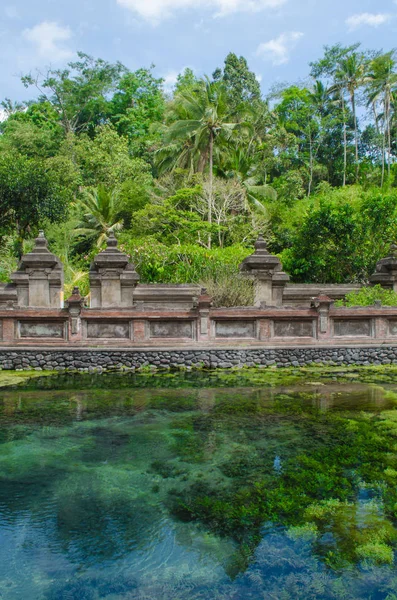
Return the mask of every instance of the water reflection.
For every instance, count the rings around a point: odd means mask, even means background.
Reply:
[[[75,389],[33,389],[0,392],[0,598],[59,599],[136,598],[149,599],[244,598],[392,598],[397,591],[393,552],[397,540],[394,518],[397,476],[397,419],[395,387],[389,386],[315,382],[289,383],[275,387],[208,387],[198,385],[168,388],[129,385],[103,387],[103,380],[93,378],[89,389],[75,378]]]

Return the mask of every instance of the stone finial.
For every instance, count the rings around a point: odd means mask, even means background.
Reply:
[[[251,255],[244,259],[239,268],[243,274],[253,278],[255,283],[255,306],[262,307],[269,305],[282,306],[283,291],[285,286],[289,280],[289,276],[282,271],[282,264],[278,257],[271,255],[268,251],[266,242],[262,235],[260,235],[255,243],[255,252]]]
[[[17,288],[18,302],[20,306],[38,307],[57,308],[61,307],[63,299],[63,267],[58,257],[49,251],[48,247],[48,243],[43,231],[41,229],[35,241],[33,250],[22,257],[16,272],[11,275],[11,279]]]
[[[316,308],[328,307],[328,309],[333,302],[333,300],[322,291],[321,290],[317,297],[315,297],[312,301],[312,306]]]
[[[80,291],[78,286],[75,286],[72,291],[72,295],[66,300],[65,306],[68,310],[71,318],[70,323],[70,332],[72,336],[76,336],[80,333],[81,329],[81,312],[84,307],[84,303],[85,299],[81,296]]]
[[[125,269],[129,264],[135,270],[128,256],[118,249],[118,241],[113,231],[110,231],[106,244],[106,249],[102,251],[94,257],[93,266],[94,264],[94,269],[97,268]]]
[[[81,296],[80,291],[78,286],[73,287],[73,288],[71,296],[67,299],[65,305],[66,307],[70,307],[72,305],[79,305],[83,306],[84,302],[84,297]]]
[[[244,259],[240,266],[242,272],[269,271],[273,271],[277,267],[281,267],[281,261],[275,256],[270,254],[268,251],[266,242],[262,235],[260,235],[254,245],[256,251],[245,259]]]
[[[319,318],[319,332],[322,334],[326,334],[329,329],[329,313],[333,300],[326,295],[322,290],[317,297],[312,300],[312,306],[318,310]]]
[[[31,252],[23,256],[22,257],[19,266],[19,270],[25,270],[31,268],[41,268],[39,267],[50,268],[61,264],[58,258],[48,250],[48,242],[42,230],[41,229],[38,236],[35,240],[34,246]]]
[[[118,242],[113,231],[110,231],[107,240],[106,249],[99,253],[94,259],[90,268],[91,307],[94,308],[106,307],[110,308],[133,307],[133,292],[139,280],[139,276],[136,271],[134,265],[126,254],[122,252],[118,249]]]
[[[202,288],[201,290],[201,294],[198,299],[198,305],[199,309],[209,309],[212,305],[213,300],[211,296],[207,293],[207,289],[206,288]]]
[[[376,265],[376,270],[370,278],[370,283],[373,285],[379,284],[386,288],[391,288],[397,291],[397,245],[392,242],[389,252],[389,256],[378,261]]]

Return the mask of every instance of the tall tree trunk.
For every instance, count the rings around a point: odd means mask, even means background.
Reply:
[[[356,103],[354,89],[351,94],[351,100],[352,108],[354,123],[355,147],[355,151],[356,171],[356,183],[358,183],[359,173],[358,150],[358,131],[357,126]]]
[[[387,136],[388,142],[387,146],[388,150],[387,162],[388,174],[388,178],[390,178],[390,171],[391,165],[390,167],[391,157],[391,134],[390,111],[390,97],[389,90],[386,90],[385,95],[386,95],[385,100],[385,105],[386,103],[385,110],[385,114],[387,126]]]
[[[382,169],[381,182],[381,186],[382,188],[384,183],[385,165],[385,155],[386,135],[386,124],[384,123],[383,127],[383,131],[382,156]]]
[[[376,101],[375,100],[372,104],[372,107],[374,116],[374,120],[375,124],[376,132],[378,134],[380,133],[379,128],[378,117],[376,109]]]
[[[343,178],[343,187],[347,186],[346,185],[346,181],[347,159],[347,136],[346,125],[345,104],[343,94],[343,90],[341,90],[342,111],[343,119],[343,129],[344,151],[344,157]]]
[[[310,131],[309,145],[310,149],[309,162],[309,175],[308,194],[308,198],[309,196],[310,198],[313,179],[313,153],[312,142],[311,133]]]
[[[211,224],[212,222],[212,216],[213,194],[213,145],[214,141],[213,132],[210,128],[210,133],[209,156],[209,184],[208,207],[208,223]],[[211,232],[208,235],[208,248],[211,249]]]
[[[16,224],[16,231],[17,235],[14,244],[14,253],[18,260],[19,261],[20,261],[23,255],[23,244],[25,235],[24,234],[24,230],[20,225],[19,221],[17,219]]]

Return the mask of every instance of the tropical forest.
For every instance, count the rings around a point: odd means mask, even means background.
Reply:
[[[324,47],[322,56],[312,58],[304,80],[270,85],[266,95],[245,57],[230,53],[213,73],[200,78],[188,67],[180,73],[172,90],[156,75],[154,65],[131,71],[118,61],[114,64],[81,52],[65,68],[33,71],[21,76],[21,89],[27,88],[32,100],[3,99],[0,132],[0,281],[7,281],[23,253],[30,251],[39,229],[44,229],[51,249],[64,262],[66,294],[77,284],[84,295],[88,292],[88,269],[93,257],[105,244],[108,233],[115,232],[121,249],[132,257],[143,283],[200,283],[207,288],[217,306],[252,304],[252,284],[238,276],[239,263],[250,253],[258,234],[263,235],[271,252],[280,258],[292,281],[328,283],[367,282],[378,260],[386,255],[397,235],[397,56],[394,51],[368,50],[359,44],[346,47],[338,44]]]

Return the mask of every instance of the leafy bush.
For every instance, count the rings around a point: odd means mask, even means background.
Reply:
[[[397,195],[395,190],[384,193],[378,189],[364,190],[358,186],[329,191],[321,185],[320,193],[294,222],[288,224],[290,237],[283,235],[288,241],[289,247],[282,250],[281,258],[285,269],[292,277],[293,281],[300,282],[340,283],[356,281],[365,282],[374,270],[377,261],[386,256],[390,243],[397,238]]]
[[[152,236],[136,239],[130,239],[128,232],[122,232],[119,237],[119,248],[131,256],[141,277],[141,281],[147,283],[195,283],[213,281],[217,282],[222,277],[228,276],[233,277],[239,273],[239,265],[245,257],[251,253],[252,249],[237,245],[231,247],[210,249],[191,244],[166,246]]]
[[[344,306],[348,307],[359,306],[369,306],[373,305],[375,301],[381,301],[382,305],[387,306],[397,306],[397,293],[391,290],[383,288],[378,284],[371,287],[364,287],[359,290],[351,292],[346,295],[344,300],[338,300],[334,305],[340,307]]]
[[[208,279],[201,282],[203,286],[207,289],[208,294],[213,298],[213,307],[253,306],[254,301],[254,289],[253,282],[236,273],[226,273],[215,279]]]
[[[0,237],[0,282],[5,282],[9,281],[9,278],[12,271],[14,271],[17,265],[17,260],[13,255],[12,248],[13,244],[12,242],[12,238],[7,236],[8,237]]]

